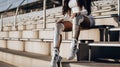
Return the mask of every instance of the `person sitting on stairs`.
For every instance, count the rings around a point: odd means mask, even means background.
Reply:
[[[51,62],[51,67],[57,67],[57,63],[59,59],[60,61],[60,57],[59,54],[60,50],[59,50],[62,39],[61,31],[62,32],[72,31],[73,32],[72,37],[72,41],[70,47],[71,52],[69,56],[67,58],[68,60],[72,60],[75,56],[78,50],[77,48],[77,44],[80,31],[82,29],[86,28],[86,29],[90,28],[94,26],[95,22],[92,15],[91,14],[91,0],[64,0],[64,4],[62,10],[63,15],[64,15],[63,19],[61,19],[57,22],[56,23],[54,33],[54,48],[52,57]],[[67,46],[66,49],[68,49]]]

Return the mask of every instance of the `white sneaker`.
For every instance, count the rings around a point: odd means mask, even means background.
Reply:
[[[62,58],[59,56],[59,52],[56,48],[55,50],[52,57],[51,63],[51,67],[57,67],[57,62],[60,62]]]
[[[70,51],[71,50],[69,57],[66,59],[70,60],[74,59],[76,54],[78,51],[77,47],[77,43],[72,42],[71,45]]]

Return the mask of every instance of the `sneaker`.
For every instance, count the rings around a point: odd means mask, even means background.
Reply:
[[[57,50],[55,50],[52,57],[51,63],[51,67],[57,67],[57,62],[60,62],[62,58],[59,56],[59,51]]]
[[[71,43],[71,49],[70,47],[71,51],[69,57],[66,59],[70,60],[74,59],[76,54],[78,51],[77,47],[77,43]]]

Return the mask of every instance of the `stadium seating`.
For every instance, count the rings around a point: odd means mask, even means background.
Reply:
[[[49,67],[51,57],[53,49],[53,45],[54,31],[55,22],[61,18],[63,17],[62,12],[62,7],[55,7],[57,8],[47,9],[46,13],[46,29],[43,28],[43,11],[37,11],[24,14],[21,14],[17,16],[16,29],[17,30],[13,30],[14,24],[14,16],[3,18],[3,31],[0,31],[0,61],[2,61],[15,65],[19,67],[25,67],[27,66],[32,67],[36,66],[45,67]],[[101,0],[100,1],[96,1],[94,2],[96,6],[91,8],[93,8],[92,13],[95,19],[96,23],[95,25],[99,26],[100,25],[111,25],[115,27],[118,27],[118,24],[116,20],[114,19],[117,17],[113,16],[111,16],[118,13],[117,4],[116,0],[111,2],[112,1],[107,0],[108,2],[106,2],[103,4],[102,5],[103,1]],[[79,40],[93,40],[96,42],[101,42],[101,32],[99,28],[91,28],[93,29],[89,29],[81,30]],[[69,55],[70,51],[70,49],[68,49],[70,45],[72,37],[72,32],[63,32],[62,34],[63,38],[62,36],[63,42],[62,40],[60,51],[60,55],[64,58],[65,58]],[[110,5],[113,5],[114,4],[115,6],[114,10],[112,10]],[[73,60],[77,60],[77,56],[76,58]],[[102,8],[99,9],[100,6]],[[105,4],[107,3],[107,5]],[[64,65],[62,66],[64,67]],[[68,65],[67,67],[69,67]],[[106,10],[107,9],[109,10]],[[80,42],[79,43],[80,45]],[[46,64],[48,65],[45,65]]]

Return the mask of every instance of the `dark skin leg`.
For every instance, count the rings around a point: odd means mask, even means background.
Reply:
[[[57,24],[62,24],[64,25],[64,31],[63,29],[60,33],[59,31],[60,35],[59,33],[58,38],[59,38],[57,43],[54,45],[58,45],[57,46],[53,46],[59,50],[62,39],[62,37],[61,32],[65,32],[72,31],[73,27],[73,24],[71,22],[67,21],[63,22],[63,20],[59,20],[61,21],[57,22]],[[77,25],[75,24],[74,34],[75,33],[73,36],[73,40],[74,39],[78,40],[80,32],[81,29],[85,29],[79,25]],[[84,21],[82,22],[84,26],[85,25],[88,27],[90,24],[90,22],[88,18],[86,17],[84,17]],[[84,28],[87,29],[89,28]],[[85,24],[84,25],[84,23],[85,23]],[[58,26],[59,26],[60,25],[58,25]]]

